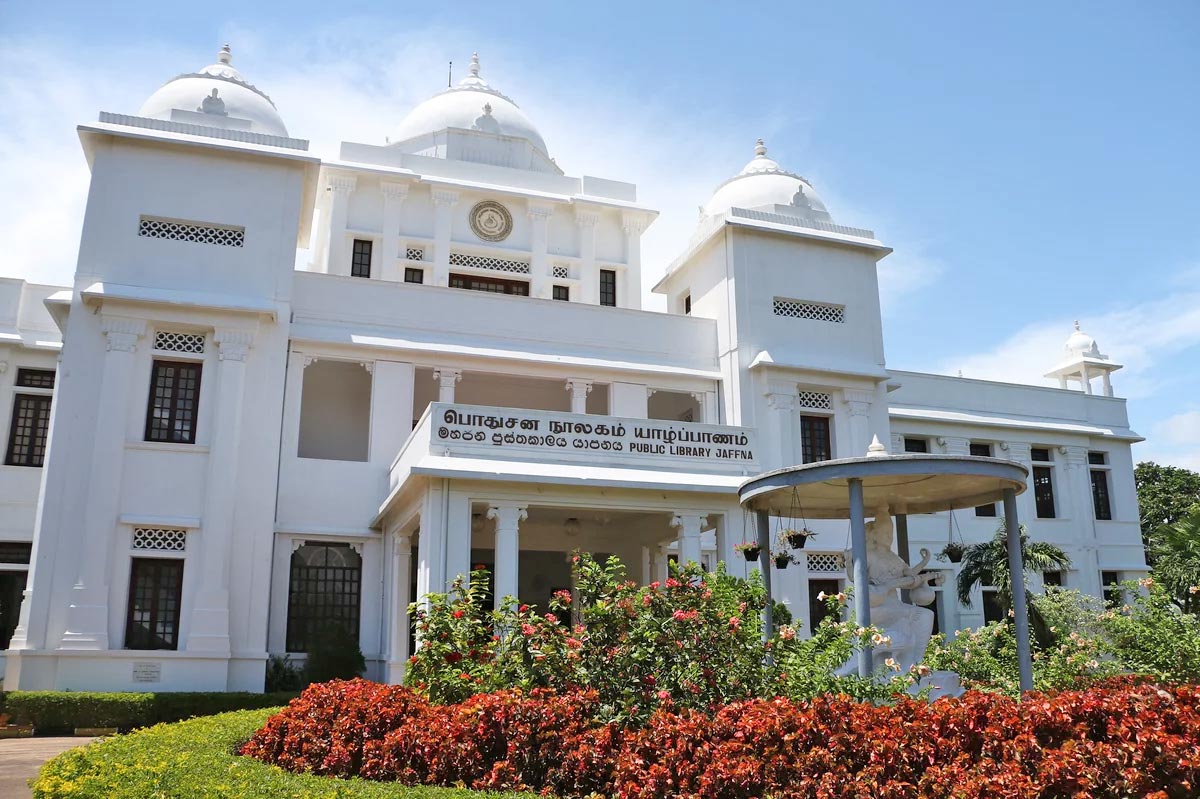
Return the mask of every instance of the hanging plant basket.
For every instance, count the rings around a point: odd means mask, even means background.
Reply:
[[[786,553],[776,553],[773,558],[777,569],[786,569],[791,562],[791,556]]]
[[[785,531],[785,535],[788,545],[794,549],[803,549],[808,539],[816,535],[816,533],[806,527],[799,530],[789,530]]]
[[[747,562],[755,562],[760,558],[761,548],[757,543],[737,544],[736,549],[741,552]]]
[[[948,560],[951,564],[956,564],[960,563],[963,557],[965,549],[963,544],[955,541],[951,541],[944,547],[939,554],[939,559]]]

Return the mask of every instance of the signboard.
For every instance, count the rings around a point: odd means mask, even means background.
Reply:
[[[162,664],[159,662],[134,662],[132,666],[132,681],[136,683],[157,683],[161,681],[161,672]]]
[[[480,406],[453,405],[437,403],[431,410],[432,441],[453,448],[457,444],[474,448],[539,450],[547,453],[613,455],[623,460],[671,458],[745,467],[756,460],[751,432],[741,428],[659,420],[635,419]]]

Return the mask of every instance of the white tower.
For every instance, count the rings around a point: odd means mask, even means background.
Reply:
[[[1123,367],[1100,352],[1095,339],[1080,330],[1079,322],[1075,321],[1074,330],[1065,343],[1064,348],[1068,356],[1060,364],[1050,371],[1044,376],[1058,379],[1060,388],[1066,389],[1070,387],[1071,382],[1077,382],[1084,393],[1093,395],[1092,380],[1097,377],[1101,378],[1103,395],[1109,397],[1113,396],[1110,374]]]

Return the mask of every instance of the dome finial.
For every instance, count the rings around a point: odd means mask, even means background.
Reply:
[[[754,151],[756,157],[765,157],[767,153],[767,149],[762,138],[757,138],[756,145]]]
[[[224,64],[230,64],[232,59],[231,49],[229,44],[227,43],[222,46],[217,55],[218,62]]]
[[[474,52],[472,56],[469,68],[470,75],[477,78],[479,77],[480,69],[480,63],[478,53]]]
[[[1078,320],[1074,320],[1074,330],[1079,331],[1080,329],[1080,324]]]

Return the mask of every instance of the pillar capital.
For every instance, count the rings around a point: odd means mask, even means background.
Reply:
[[[445,190],[432,190],[431,195],[433,204],[438,207],[452,207],[456,205],[459,199],[459,193],[455,191]]]
[[[453,388],[462,378],[462,371],[457,369],[443,368],[439,367],[434,369],[433,374],[433,379],[438,382],[441,388]]]
[[[529,218],[535,221],[544,221],[548,220],[553,216],[554,210],[553,204],[530,201],[527,206],[527,214]]]
[[[337,195],[346,196],[356,189],[356,178],[351,175],[331,175],[328,179],[328,187],[331,192]]]
[[[527,506],[516,503],[497,503],[490,505],[486,513],[486,519],[495,520],[497,528],[506,527],[514,527],[528,518]]]
[[[782,411],[791,411],[797,406],[797,398],[795,394],[791,392],[768,392],[766,395],[768,407],[773,410]]]
[[[571,413],[586,413],[586,399],[592,390],[593,386],[592,381],[578,378],[568,378],[565,383],[565,389],[570,393]]]
[[[404,202],[407,198],[409,191],[409,184],[400,182],[381,181],[381,190],[385,201],[400,203]]]
[[[872,391],[857,389],[844,389],[842,400],[848,407],[849,411],[852,416],[867,416],[874,401],[875,396]]]
[[[107,338],[106,351],[134,352],[138,340],[145,335],[146,327],[145,320],[122,317],[103,315],[101,321],[101,329]]]
[[[393,533],[393,542],[396,554],[411,554],[412,550],[412,533],[402,532],[398,530]]]
[[[218,347],[218,357],[222,362],[226,360],[244,362],[255,337],[254,331],[218,328],[215,332],[213,338]]]

